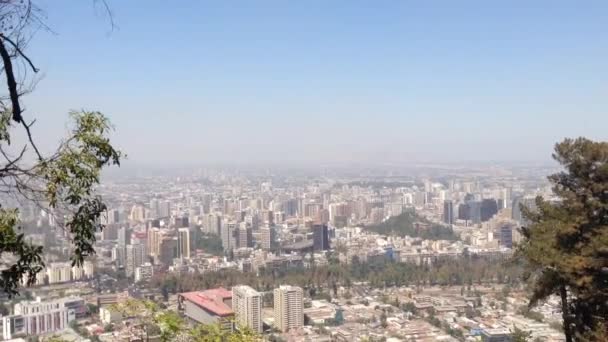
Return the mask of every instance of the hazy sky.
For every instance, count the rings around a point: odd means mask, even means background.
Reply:
[[[567,136],[585,136],[604,140],[608,139],[608,1],[325,1],[160,1],[108,0],[119,28],[109,33],[110,25],[102,10],[83,0],[45,0],[41,6],[47,10],[49,25],[57,34],[40,32],[32,42],[28,52],[45,75],[34,94],[26,98],[27,115],[38,117],[37,130],[47,147],[63,132],[68,109],[97,109],[109,115],[116,127],[115,142],[127,152],[131,163],[287,162],[347,161],[368,162],[397,161],[548,160],[553,143]]]

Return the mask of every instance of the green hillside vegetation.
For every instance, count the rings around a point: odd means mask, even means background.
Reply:
[[[451,228],[441,225],[433,223],[424,218],[417,215],[413,212],[405,212],[400,215],[391,218],[379,224],[366,226],[366,229],[373,232],[384,235],[394,235],[402,237],[406,236],[417,237],[430,240],[457,240],[457,237]]]

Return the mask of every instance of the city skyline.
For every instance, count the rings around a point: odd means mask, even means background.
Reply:
[[[130,155],[124,165],[135,164],[240,163],[338,163],[498,161],[548,161],[554,143],[566,137],[585,136],[602,141],[608,137],[602,128],[608,124],[604,101],[606,47],[599,43],[606,32],[602,14],[607,10],[605,2],[587,2],[585,6],[551,2],[551,11],[541,4],[513,3],[503,5],[475,2],[427,5],[383,1],[373,6],[338,2],[330,4],[315,2],[305,5],[275,2],[263,6],[203,3],[169,6],[159,2],[109,2],[117,27],[113,30],[102,8],[92,9],[89,3],[42,1],[41,6],[48,14],[48,24],[57,34],[39,32],[32,41],[31,53],[43,74],[35,92],[28,96],[28,112],[36,113],[40,144],[50,149],[64,130],[63,119],[71,108],[97,109],[109,116],[116,128],[112,140]]]

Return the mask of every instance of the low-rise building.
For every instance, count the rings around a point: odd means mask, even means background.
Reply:
[[[234,314],[232,307],[232,292],[223,288],[217,288],[208,290],[183,293],[178,294],[178,309],[182,311],[186,317],[196,322],[203,324],[220,324],[223,330],[231,332],[234,328],[233,324]]]

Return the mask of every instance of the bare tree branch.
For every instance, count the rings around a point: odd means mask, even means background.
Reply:
[[[22,121],[20,104],[19,103],[19,94],[17,88],[17,83],[16,83],[12,65],[12,61],[10,56],[4,44],[3,39],[0,39],[0,55],[3,61],[4,66],[7,80],[7,84],[12,104],[12,117],[15,122],[21,123]],[[3,38],[5,36],[0,35]]]
[[[22,120],[21,122],[26,131],[28,138],[28,139],[34,150],[37,155],[38,159],[42,161],[44,159],[33,140],[30,130],[30,127],[34,124],[36,120],[34,119],[29,125],[25,123],[26,122]]]
[[[17,53],[26,60],[34,72],[36,73],[40,70],[39,69],[35,67],[33,63],[30,59],[18,46],[18,45],[9,38],[0,33],[0,38],[3,39],[11,44],[14,48]]]

